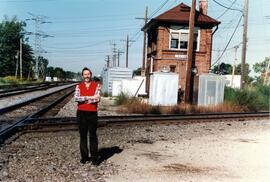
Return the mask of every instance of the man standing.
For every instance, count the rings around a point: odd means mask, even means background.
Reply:
[[[75,91],[75,101],[78,102],[77,117],[79,123],[80,141],[80,148],[81,158],[80,162],[85,165],[86,161],[91,161],[93,165],[98,165],[98,141],[96,133],[97,127],[97,122],[98,118],[97,113],[98,102],[100,101],[100,92],[101,88],[100,84],[96,83],[97,82],[92,81],[92,73],[90,69],[85,67],[82,71],[82,76],[84,81],[77,85]],[[89,152],[87,144],[87,137],[89,131],[90,153],[92,158],[89,158]]]

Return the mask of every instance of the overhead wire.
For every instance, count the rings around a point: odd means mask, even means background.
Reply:
[[[222,57],[226,51],[226,50],[230,44],[230,43],[236,32],[240,24],[243,17],[243,15],[241,15],[237,24],[233,32],[226,45],[224,49],[221,54],[214,63],[212,63],[211,67],[214,66],[218,61],[219,63],[219,61]]]
[[[213,0],[216,4],[220,5],[220,6],[229,10],[239,11],[239,12],[243,13],[243,10],[238,9],[234,8],[228,7],[215,0]]]
[[[156,13],[158,13],[169,1],[170,0],[165,0],[157,9],[153,11],[149,17],[149,19],[153,18],[154,15],[155,17]],[[135,41],[138,40],[141,35],[141,33],[138,37],[138,35],[141,31],[141,29],[139,29],[132,37],[131,39],[135,39]],[[132,45],[134,42],[131,43],[131,44]]]
[[[226,8],[226,10],[220,15],[215,19],[219,19],[227,13],[230,9]],[[229,8],[233,8],[231,7],[235,4],[236,0],[234,0],[230,6],[229,7]]]

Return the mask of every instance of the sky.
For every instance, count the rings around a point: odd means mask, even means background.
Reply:
[[[111,55],[114,42],[117,48],[125,52],[125,42],[127,35],[133,40],[129,49],[129,67],[135,69],[141,66],[142,58],[143,34],[140,30],[144,23],[143,20],[135,19],[144,17],[145,6],[148,6],[149,14],[151,18],[155,17],[182,2],[191,5],[191,0],[0,0],[0,22],[6,15],[10,18],[16,15],[18,19],[27,23],[26,31],[35,32],[35,23],[26,19],[32,18],[29,13],[46,16],[45,20],[52,23],[41,24],[41,29],[45,34],[54,36],[42,39],[41,46],[46,53],[42,53],[43,56],[49,59],[49,66],[60,67],[67,71],[80,72],[83,67],[87,66],[93,71],[94,75],[100,74],[105,64],[105,59],[106,55]],[[241,57],[241,47],[243,27],[243,20],[242,18],[237,29],[236,28],[242,13],[236,10],[229,10],[224,14],[225,8],[219,5],[212,0],[208,1],[208,15],[221,21],[218,30],[214,35],[212,59],[212,63],[216,62],[221,55],[219,61],[232,64],[235,57],[233,47],[240,44],[237,54],[237,63],[240,63]],[[263,61],[265,57],[270,57],[270,0],[250,0],[249,6],[248,33],[247,63],[252,64]],[[242,10],[244,0],[219,0],[218,2],[225,6]],[[120,66],[125,67],[125,53],[120,56]],[[34,47],[34,39],[33,35],[29,35],[29,44]],[[236,31],[225,51],[224,50],[235,29]],[[197,2],[197,8],[199,3]]]

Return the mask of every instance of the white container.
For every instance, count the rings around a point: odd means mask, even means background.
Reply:
[[[117,96],[121,94],[122,88],[122,81],[118,80],[113,80],[112,83],[112,96]]]
[[[52,81],[52,78],[50,77],[45,77],[45,81],[50,82]]]
[[[102,76],[103,82],[102,92],[112,93],[113,89],[112,87],[113,83],[113,81],[118,80],[116,81],[121,81],[123,79],[130,79],[132,78],[133,70],[128,68],[116,67],[113,67],[109,68],[104,68],[102,72]]]
[[[136,88],[139,88],[139,90],[137,94],[138,95],[147,95],[146,90],[146,77],[144,76],[134,76],[133,79],[137,80],[136,84]]]
[[[56,81],[54,82],[58,81],[58,77],[53,77],[53,81]]]
[[[133,96],[138,96],[138,94],[144,95],[145,93],[146,95],[145,88],[145,83],[146,78],[141,76],[136,76],[131,79],[128,79],[114,80],[112,86],[112,96],[117,96],[122,92],[128,95]]]
[[[150,80],[149,99],[149,104],[153,105],[170,106],[175,105],[177,104],[178,88],[178,81],[179,75],[175,73],[155,72],[150,76]]]
[[[199,76],[199,82],[198,101],[198,105],[207,106],[211,105],[215,105],[223,103],[224,99],[224,90],[226,82],[227,82],[225,77],[221,75],[209,74],[204,74]]]
[[[240,89],[241,79],[241,75],[234,75],[232,78],[232,75],[224,75],[227,81],[226,86],[233,88],[235,88]]]
[[[122,82],[122,92],[127,94],[131,96],[138,96],[138,94],[146,94],[145,91],[145,77],[133,77],[133,79],[123,79]]]

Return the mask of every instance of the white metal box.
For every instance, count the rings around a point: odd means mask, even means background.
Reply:
[[[225,77],[221,75],[209,74],[204,74],[199,76],[199,82],[198,101],[198,105],[206,106],[211,105],[215,105],[223,103],[224,99],[224,90],[226,82],[226,78]]]
[[[149,104],[154,105],[168,106],[175,105],[177,104],[178,88],[178,81],[179,75],[175,73],[158,72],[154,72],[150,77],[150,81],[149,98]]]

